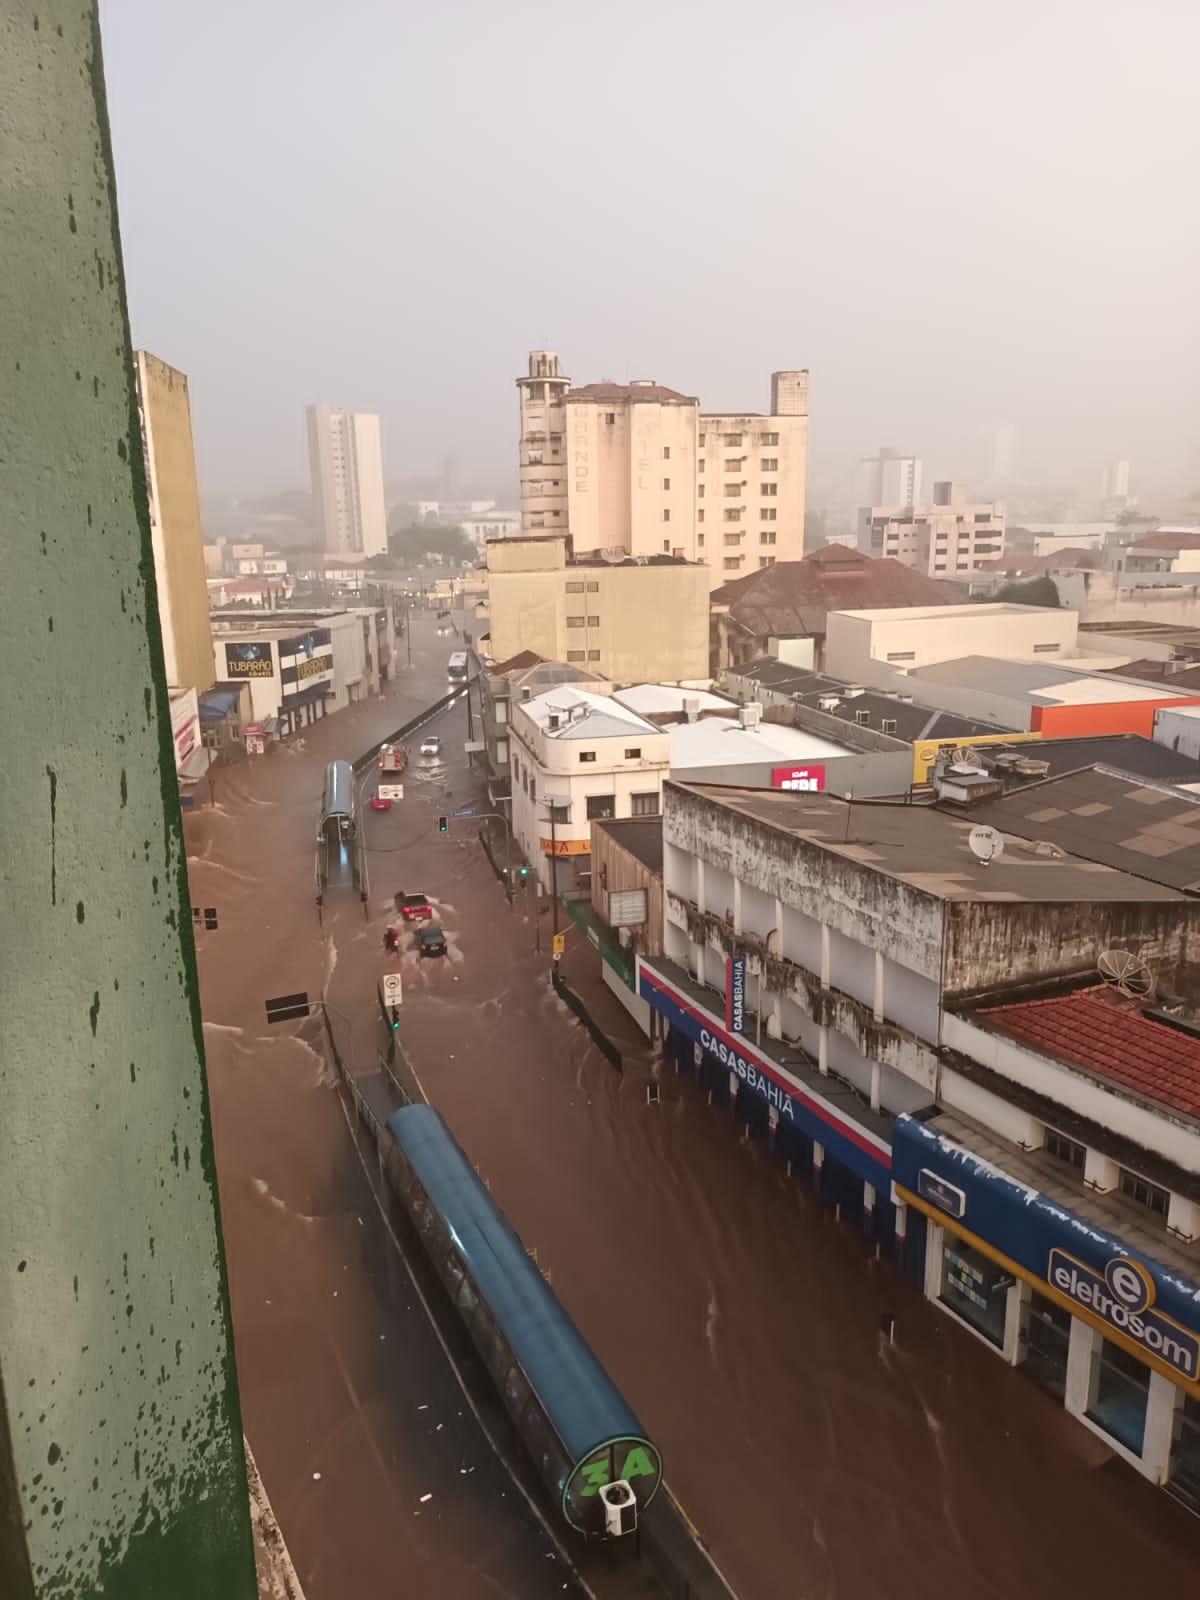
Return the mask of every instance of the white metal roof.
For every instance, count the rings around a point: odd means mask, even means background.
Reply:
[[[667,730],[670,741],[670,764],[673,774],[693,768],[721,765],[772,762],[783,763],[841,757],[851,753],[848,747],[796,728],[764,722],[755,728],[744,728],[738,718],[711,717],[672,725]]]
[[[613,697],[629,708],[643,715],[670,713],[684,714],[687,701],[695,702],[698,710],[732,710],[736,703],[728,697],[697,688],[655,683],[642,683],[618,690]]]
[[[519,704],[519,708],[551,739],[591,739],[628,735],[631,731],[653,736],[661,731],[656,726],[612,698],[564,685],[545,692]],[[551,726],[551,717],[558,717],[558,726]]]

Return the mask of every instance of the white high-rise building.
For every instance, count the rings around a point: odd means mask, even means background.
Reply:
[[[916,506],[921,500],[923,465],[921,459],[885,446],[876,457],[861,459],[857,473],[855,515],[864,507],[884,506],[903,508]]]
[[[1107,465],[1103,470],[1101,482],[1101,492],[1103,500],[1128,500],[1130,496],[1130,463],[1126,460],[1117,460]]]
[[[379,415],[366,413],[351,413],[321,402],[307,408],[312,495],[321,517],[324,547],[328,552],[349,556],[369,557],[387,553],[387,526]]]

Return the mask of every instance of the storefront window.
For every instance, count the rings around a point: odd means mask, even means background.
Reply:
[[[941,1301],[998,1347],[1003,1348],[1008,1287],[1013,1283],[1011,1276],[984,1254],[948,1233],[943,1249]]]
[[[1194,1511],[1200,1514],[1200,1400],[1186,1394],[1176,1411],[1167,1487]]]
[[[1134,1454],[1142,1455],[1150,1374],[1148,1368],[1138,1359],[1102,1337],[1097,1343],[1093,1354],[1087,1415]]]
[[[1024,1369],[1033,1380],[1061,1401],[1065,1398],[1071,1319],[1069,1311],[1034,1291],[1030,1297],[1026,1310]]]

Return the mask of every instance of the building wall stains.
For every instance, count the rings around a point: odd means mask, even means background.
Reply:
[[[0,1519],[0,1588],[10,1597],[249,1597],[256,1592],[246,1482],[212,1154],[178,799],[158,621],[95,5],[79,0],[11,0],[0,15],[0,227],[7,249],[0,291],[0,454],[4,456],[6,592],[0,648],[7,685],[0,805],[7,832],[0,872],[5,1013],[0,1075],[0,1339],[5,1417],[0,1433],[0,1491],[16,1501]]]

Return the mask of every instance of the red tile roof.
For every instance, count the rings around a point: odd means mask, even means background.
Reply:
[[[541,664],[545,659],[534,651],[526,649],[503,661],[488,668],[491,675],[501,675],[512,671],[525,669]]]
[[[783,561],[725,584],[710,596],[712,604],[729,608],[730,616],[757,635],[823,633],[825,613],[836,610],[962,603],[965,593],[955,585],[934,579],[891,558],[874,558],[846,545],[828,545],[797,561]]]
[[[1127,551],[1150,550],[1179,551],[1200,548],[1200,530],[1193,532],[1160,530],[1146,535],[1127,546]]]
[[[1056,997],[988,1008],[978,1013],[991,1027],[1025,1045],[1082,1068],[1137,1095],[1193,1117],[1200,1117],[1200,1039],[1151,1019],[1123,1000],[1104,984]]]
[[[696,398],[653,382],[621,384],[610,381],[603,381],[569,389],[565,397],[568,403],[575,401],[590,401],[595,402],[620,401],[699,404]]]

